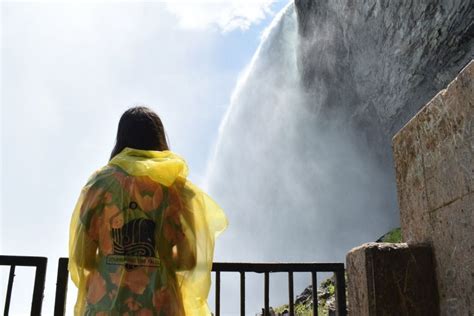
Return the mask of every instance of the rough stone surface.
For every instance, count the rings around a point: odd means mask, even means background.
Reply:
[[[348,302],[349,315],[369,315],[369,293],[373,292],[372,285],[368,280],[368,272],[366,266],[366,253],[362,245],[361,247],[355,248],[350,251],[347,256],[346,263]]]
[[[440,90],[444,88],[473,57],[474,48],[473,33],[474,6],[465,0],[425,0],[421,1],[405,0],[392,1],[378,0],[355,1],[339,0],[295,0],[299,21],[300,41],[298,58],[306,90],[314,96],[312,106],[321,113],[347,116],[343,124],[352,123],[364,135],[377,151],[390,155],[390,138],[425,104]]]
[[[431,214],[430,219],[433,228],[432,239],[436,262],[437,270],[437,275],[440,297],[442,315],[474,315],[474,215],[473,211],[474,199],[474,194],[468,194],[461,198]]]
[[[437,94],[393,139],[393,145],[403,239],[409,243],[429,242],[434,250],[440,298],[441,315],[474,315],[474,309],[474,140],[473,136],[474,124],[474,61],[471,62],[446,89]]]
[[[431,248],[427,245],[416,245],[380,243],[368,243],[352,250],[347,256],[348,293],[349,301],[349,314],[354,316],[391,315],[426,315],[433,316],[438,315],[439,310],[434,267],[434,262]]]

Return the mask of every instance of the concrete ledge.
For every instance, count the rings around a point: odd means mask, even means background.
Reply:
[[[408,245],[404,243],[397,244],[383,243],[367,243],[350,251],[346,257],[347,265],[349,308],[349,314],[354,316],[391,315],[427,315],[434,316],[439,315],[439,309],[437,287],[435,277],[434,260],[431,248],[427,245]]]

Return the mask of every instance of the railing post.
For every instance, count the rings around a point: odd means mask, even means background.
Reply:
[[[244,271],[240,271],[240,304],[241,316],[245,316],[245,273]]]
[[[56,316],[65,315],[65,309],[67,292],[68,278],[68,258],[60,258],[58,262],[58,269],[57,276],[56,291],[55,300],[54,315]]]
[[[268,272],[264,272],[264,312],[264,316],[268,316],[270,315],[269,306],[269,272],[267,271]]]
[[[289,314],[290,316],[294,316],[294,291],[293,272],[288,272],[289,293]]]
[[[47,258],[40,257],[35,260],[37,260],[35,277],[33,294],[32,303],[31,315],[41,315],[41,313],[43,298],[45,282],[47,262]]]
[[[15,275],[15,267],[13,264],[10,268],[9,275],[7,290],[6,299],[4,310],[4,315],[7,316],[9,313],[9,311],[11,299],[12,288]]]
[[[220,316],[220,271],[216,271],[216,284],[215,303],[216,316]]]
[[[343,267],[342,270],[339,270],[335,272],[336,280],[335,279],[336,291],[336,298],[337,312],[337,316],[347,316],[346,297],[345,272],[344,268]]]
[[[312,290],[313,308],[313,316],[318,316],[318,304],[319,306],[317,292],[318,287],[317,282],[317,276],[316,271],[313,271],[311,272],[312,276]]]

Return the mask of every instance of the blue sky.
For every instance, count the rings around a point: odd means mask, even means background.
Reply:
[[[215,1],[105,2],[39,2],[5,1],[1,3],[1,86],[1,136],[0,253],[5,254],[48,256],[49,260],[44,312],[50,314],[54,292],[54,282],[57,258],[67,255],[68,224],[71,212],[81,187],[93,171],[106,163],[113,145],[118,119],[127,107],[138,104],[148,104],[161,115],[173,150],[185,157],[191,169],[190,178],[199,184],[204,180],[207,162],[217,136],[220,123],[229,103],[230,96],[238,77],[250,60],[260,40],[260,34],[287,1],[257,0],[251,1]],[[12,312],[16,310],[15,315],[26,312],[24,302],[28,302],[28,293],[13,301]],[[18,283],[28,281],[19,276]],[[4,296],[0,293],[0,305]]]

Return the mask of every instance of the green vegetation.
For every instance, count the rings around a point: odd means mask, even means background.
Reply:
[[[312,302],[310,305],[298,304],[295,305],[295,315],[300,316],[311,316],[313,315],[312,308]],[[281,315],[286,312],[288,312],[289,308],[288,304],[285,304],[274,309],[275,315]],[[327,316],[328,314],[328,308],[320,304],[318,307],[318,315],[323,316]]]
[[[394,243],[401,243],[402,241],[401,229],[399,228],[395,228],[387,233],[377,240],[377,242]]]
[[[335,286],[334,281],[331,277],[322,282],[317,292],[318,300],[318,314],[322,316],[326,316],[329,314],[329,310],[335,310]],[[296,299],[295,304],[295,315],[300,316],[308,316],[312,315],[313,304],[312,295],[312,288],[313,287],[309,286]],[[274,315],[281,315],[288,314],[289,308],[288,304],[286,304],[281,306],[274,308]]]

